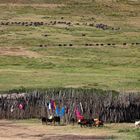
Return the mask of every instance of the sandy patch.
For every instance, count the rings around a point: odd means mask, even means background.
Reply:
[[[38,58],[40,55],[38,53],[27,50],[23,48],[12,48],[4,47],[0,47],[0,56],[23,56],[31,58],[33,57]]]
[[[128,24],[135,27],[140,28],[140,19],[138,18],[129,18],[129,20],[127,22]]]
[[[0,6],[4,6],[15,7],[26,7],[27,6],[39,8],[52,8],[61,7],[65,5],[63,4],[25,4],[11,3],[6,3],[8,4],[4,3],[6,4],[0,4]]]

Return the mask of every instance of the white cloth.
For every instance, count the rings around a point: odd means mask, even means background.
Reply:
[[[51,103],[49,103],[49,110],[51,110]]]
[[[11,112],[11,114],[14,110],[14,106],[12,105],[10,110]]]

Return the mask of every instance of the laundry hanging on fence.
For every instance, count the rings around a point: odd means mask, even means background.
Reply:
[[[57,116],[59,116],[59,109],[60,108],[56,107],[56,111],[55,111]]]
[[[65,107],[62,107],[61,110],[57,107],[56,106],[56,111],[55,111],[57,116],[62,117],[65,115]]]
[[[24,108],[23,104],[19,104],[18,108],[21,110],[25,109]]]
[[[75,111],[75,114],[78,120],[80,120],[84,119],[84,115],[83,117],[76,106],[74,113]]]
[[[65,113],[68,114],[70,110],[69,107],[65,106],[67,107],[65,107],[66,109]]]
[[[83,107],[81,102],[80,101],[80,105],[82,113],[83,113]]]
[[[50,101],[48,105],[49,110],[50,110],[54,111],[56,108],[56,104],[54,100],[50,100]]]
[[[60,115],[62,115],[60,117],[64,116],[65,114],[65,107],[62,107]]]
[[[53,112],[56,108],[56,105],[54,100],[51,100],[51,108]]]
[[[21,110],[25,110],[26,104],[22,102],[23,103],[19,103],[18,106],[18,108]]]
[[[11,113],[14,111],[14,106],[12,105],[10,109]]]
[[[49,107],[48,105],[49,110],[51,110],[51,103],[49,103]]]

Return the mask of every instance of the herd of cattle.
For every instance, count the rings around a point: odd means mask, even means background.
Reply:
[[[6,26],[10,25],[8,26],[12,25],[19,26],[35,26],[33,27],[48,25],[48,26],[51,25],[49,26],[54,25],[58,25],[62,24],[60,25],[75,26],[73,25],[81,26],[85,26],[94,27],[98,29],[106,30],[110,30],[114,31],[122,29],[119,27],[113,27],[109,25],[102,23],[83,23],[77,22],[73,23],[69,21],[57,21],[53,20],[55,21],[41,22],[36,21],[34,22],[29,22],[25,21],[27,22],[20,21],[16,22],[18,21],[8,21],[4,22],[6,21],[2,21],[1,20],[0,25]],[[68,29],[67,27],[66,29]]]
[[[74,127],[75,123],[76,123],[82,127],[91,127],[96,126],[94,127],[99,127],[104,125],[103,121],[98,119],[84,119],[84,118],[80,120],[81,119],[78,120],[74,118],[73,117],[70,121],[70,124],[71,122]],[[55,116],[51,118],[42,117],[41,119],[42,123],[43,124],[47,124],[45,125],[49,124],[53,125],[51,124],[55,125],[57,123],[59,126],[60,124],[61,118],[59,116]]]
[[[82,127],[80,128],[85,127],[94,127],[92,126],[97,127],[104,126],[104,122],[102,120],[96,119],[87,119],[77,120],[73,118],[70,120],[70,124],[71,122],[74,127],[75,123],[76,123]],[[42,117],[41,119],[43,126],[44,124],[48,125],[46,124],[50,124],[53,125],[51,124],[55,125],[57,123],[59,126],[60,124],[61,118],[59,116],[55,116],[51,118]],[[140,127],[140,121],[135,121],[135,127],[138,128]]]
[[[88,26],[93,27],[97,29],[108,30],[112,30],[114,31],[122,29],[119,27],[113,27],[103,23],[83,23],[77,22],[73,23],[69,21],[58,21],[54,20],[54,21],[43,22],[42,20],[42,22],[38,21],[29,21],[31,22],[23,21],[25,22],[21,21],[2,21],[0,22],[0,26],[13,26],[11,25],[16,26],[31,26],[35,27],[40,26],[45,26],[62,25],[71,26],[75,25],[80,26]],[[106,43],[108,44],[100,43],[86,43],[82,45],[87,46],[118,46],[118,44],[114,43]],[[139,42],[135,42],[129,43],[123,42],[125,43],[119,44],[124,46],[129,45],[140,45],[140,43]],[[77,44],[75,44],[69,43],[71,44],[58,44],[54,46],[73,46]],[[44,44],[40,44],[39,47],[41,47],[45,48],[49,45]],[[48,37],[50,35],[46,34],[42,36]],[[82,33],[81,36],[86,36],[86,34],[84,33]],[[67,27],[64,28],[67,30],[69,30],[69,28]],[[62,17],[61,19],[63,19]]]
[[[97,46],[98,47],[109,46],[113,47],[118,46],[125,46],[130,45],[135,46],[140,45],[140,43],[130,43],[132,44],[128,43],[117,44],[115,43],[105,43],[107,44],[103,43],[84,43],[86,44],[82,44],[81,46],[90,47]],[[63,44],[59,44],[61,43],[57,44],[54,46],[59,46],[59,47],[63,46],[65,47],[68,46],[66,47],[78,46],[75,44],[71,44],[73,43],[65,44],[67,43]],[[41,44],[36,47],[45,48],[46,48],[50,45],[45,44]]]

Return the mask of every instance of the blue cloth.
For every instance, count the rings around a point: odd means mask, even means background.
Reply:
[[[60,117],[63,117],[65,114],[65,108],[63,106],[60,113]]]
[[[60,112],[58,107],[56,107],[56,111],[55,111],[57,116],[60,116]]]
[[[65,115],[65,109],[66,108],[62,107],[61,112],[58,107],[56,107],[56,111],[55,111],[57,116],[62,117]]]

